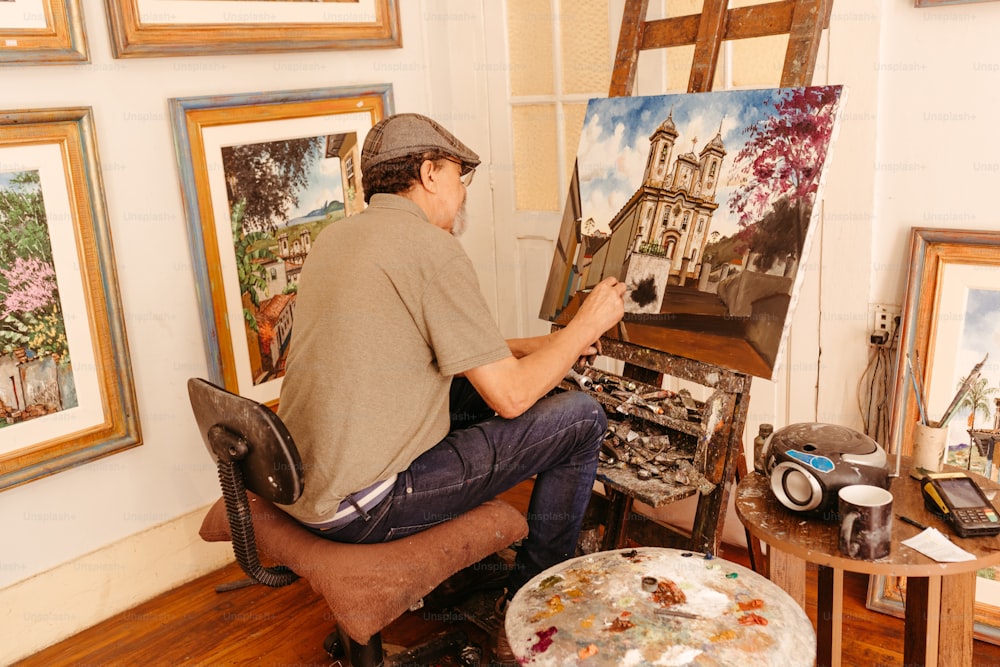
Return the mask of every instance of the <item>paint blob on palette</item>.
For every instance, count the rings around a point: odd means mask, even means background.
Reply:
[[[516,594],[506,614],[506,631],[512,648],[521,664],[539,667],[574,665],[619,667],[633,665],[680,666],[684,665],[803,666],[814,665],[816,641],[812,624],[802,609],[782,590],[767,579],[739,565],[699,553],[659,548],[640,548],[601,552],[565,561],[535,577]]]

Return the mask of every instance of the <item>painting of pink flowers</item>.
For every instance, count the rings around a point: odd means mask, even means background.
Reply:
[[[76,406],[77,399],[43,199],[37,170],[0,173],[0,428],[9,426]]]

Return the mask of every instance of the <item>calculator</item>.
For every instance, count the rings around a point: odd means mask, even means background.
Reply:
[[[930,511],[946,520],[960,537],[990,536],[1000,534],[1000,517],[993,505],[976,482],[964,472],[942,472],[940,473],[926,473],[920,483],[925,504]]]

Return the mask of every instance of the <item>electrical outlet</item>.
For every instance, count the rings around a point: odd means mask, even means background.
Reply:
[[[870,335],[869,340],[870,344],[877,346],[885,346],[890,344],[893,339],[898,319],[901,311],[898,306],[883,304],[869,304]]]

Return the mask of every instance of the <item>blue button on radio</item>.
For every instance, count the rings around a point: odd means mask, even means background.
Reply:
[[[828,473],[834,470],[835,466],[832,460],[824,456],[816,455],[794,450],[787,450],[786,455],[799,461],[807,465],[820,472]]]

